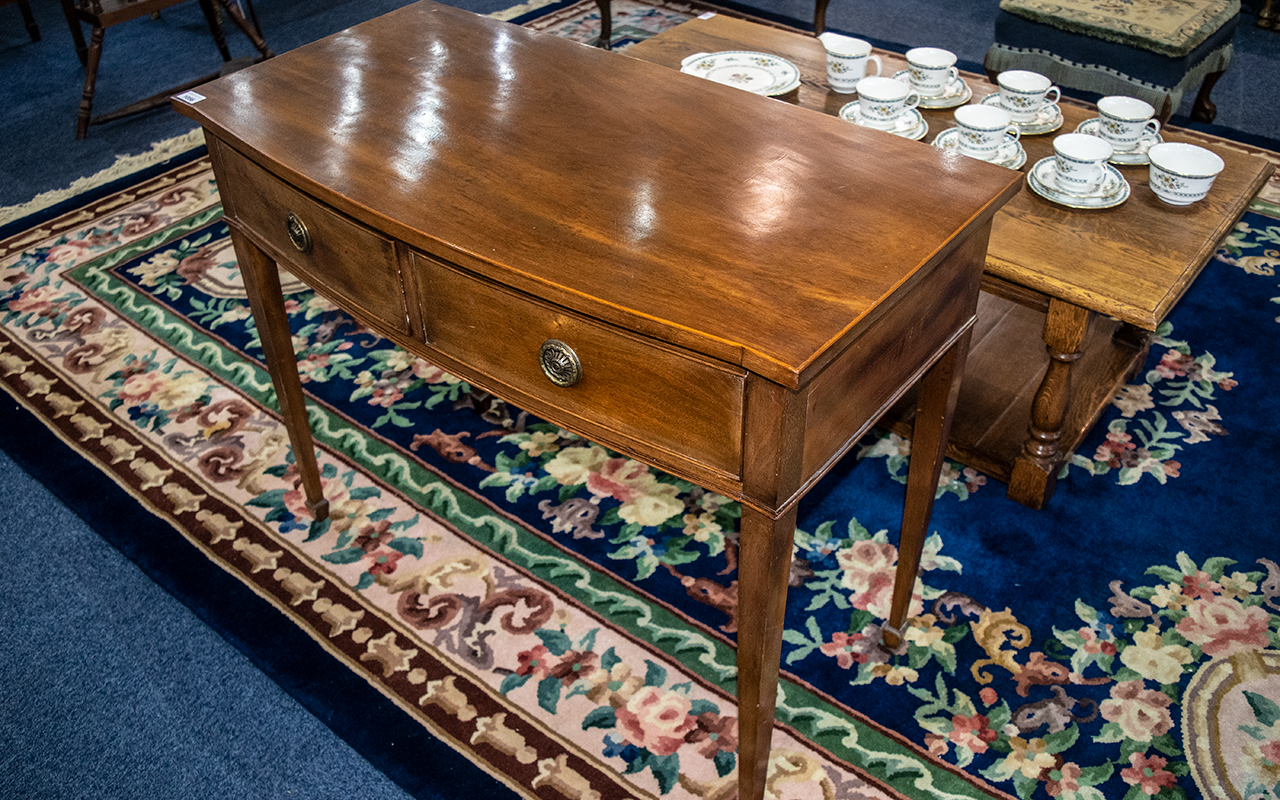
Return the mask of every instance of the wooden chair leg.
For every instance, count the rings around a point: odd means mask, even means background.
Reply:
[[[814,31],[815,35],[819,35],[825,31],[825,16],[827,8],[829,4],[829,0],[816,0],[814,18]]]
[[[41,36],[30,6],[29,0],[17,0],[18,5],[30,38],[34,42],[40,41]]]
[[[1216,106],[1210,98],[1211,91],[1223,74],[1223,71],[1207,74],[1197,96],[1190,116],[1195,122],[1210,123],[1216,118]]]
[[[594,46],[607,50],[611,49],[612,28],[611,9],[611,0],[596,0],[599,11],[601,23],[601,28],[599,37]]]
[[[75,14],[73,0],[60,0],[66,18],[77,54],[82,66],[87,66],[87,48],[79,19]]]
[[[212,0],[199,0],[199,4],[204,15],[209,28],[224,63],[231,61],[231,55],[226,41],[221,22],[213,6]]]
[[[90,123],[97,73],[101,58],[104,29],[96,24],[92,30],[87,55],[85,82],[78,114],[76,132],[76,138],[81,141],[87,137],[88,129]]]
[[[258,51],[264,59],[273,57],[274,53],[267,45],[264,39],[249,22],[231,0],[217,0],[235,25],[249,40]]]

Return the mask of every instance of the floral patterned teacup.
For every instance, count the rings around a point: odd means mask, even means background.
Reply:
[[[1028,123],[1034,121],[1046,105],[1056,104],[1060,96],[1060,89],[1053,85],[1049,78],[1036,72],[1024,70],[1008,70],[1000,73],[997,77],[1001,104],[1010,113],[1014,123]]]
[[[1149,176],[1151,189],[1159,199],[1168,204],[1178,206],[1190,205],[1206,196],[1214,181],[1225,165],[1221,157],[1206,148],[1184,143],[1161,143],[1151,147],[1148,156],[1150,160]]]
[[[1097,103],[1099,113],[1102,138],[1106,139],[1118,153],[1132,152],[1140,149],[1140,145],[1154,143],[1160,130],[1160,122],[1153,118],[1155,110],[1150,104],[1137,98],[1122,96],[1108,96],[1100,99]]]
[[[1114,153],[1112,146],[1101,137],[1077,133],[1068,133],[1056,137],[1053,142],[1055,161],[1055,174],[1054,181],[1058,190],[1079,196],[1086,196],[1097,190],[1103,181],[1105,164]]]
[[[958,57],[950,51],[934,47],[918,47],[909,50],[904,54],[909,66],[911,86],[923,97],[937,97],[943,95],[950,84],[958,78],[958,69],[954,66]]]
[[[859,109],[863,122],[869,126],[884,130],[892,128],[904,112],[917,106],[920,95],[903,82],[887,77],[865,77],[857,83],[857,92],[859,96]]]
[[[968,105],[957,109],[954,116],[959,134],[957,146],[962,154],[983,160],[990,161],[995,157],[1004,141],[1011,136],[1015,142],[1019,136],[1019,128],[1012,124],[1009,112],[997,107],[982,105]]]

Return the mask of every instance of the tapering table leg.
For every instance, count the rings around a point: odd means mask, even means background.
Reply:
[[[231,236],[266,361],[302,480],[307,507],[315,520],[320,521],[328,516],[328,502],[323,495],[313,439],[310,428],[279,277],[277,265],[269,256],[233,227]]]
[[[794,505],[778,519],[744,505],[740,528],[741,551],[738,578],[739,626],[738,634],[739,774],[739,798],[761,798],[764,792],[776,706],[778,677],[793,542],[797,511]]]
[[[949,435],[971,337],[971,329],[966,329],[940,360],[928,370],[919,383],[917,410],[914,420],[907,487],[890,615],[882,631],[882,641],[887,648],[896,649],[901,643],[901,629],[906,620],[919,568],[940,474],[944,462]]]

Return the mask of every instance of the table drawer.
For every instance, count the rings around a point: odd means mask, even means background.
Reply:
[[[531,412],[552,420],[574,419],[564,423],[590,433],[593,425],[608,433],[603,440],[632,446],[643,442],[737,479],[742,470],[742,435],[746,373],[743,369],[682,351],[502,287],[415,251],[411,256],[427,346],[447,360],[464,364],[502,385],[497,391]],[[539,351],[552,339],[571,348],[580,364],[580,378],[570,386],[557,385],[544,371]]]
[[[410,333],[405,297],[395,255],[393,242],[308,196],[227,147],[218,146],[217,179],[224,192],[223,199],[227,215],[241,224],[281,260],[281,265],[349,310],[361,313],[404,334]]]

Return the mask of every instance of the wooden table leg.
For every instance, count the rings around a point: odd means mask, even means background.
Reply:
[[[231,236],[266,361],[302,480],[307,506],[316,522],[328,517],[328,500],[323,496],[314,444],[307,415],[277,265],[269,256],[232,227]]]
[[[739,799],[753,800],[764,796],[775,714],[781,647],[797,507],[793,504],[787,513],[777,519],[744,505],[740,526],[741,553],[738,578],[739,626],[737,637],[737,681],[739,713]]]
[[[601,26],[600,34],[595,44],[599,48],[607,50],[611,49],[612,28],[611,9],[611,0],[596,0],[599,11]]]
[[[1028,440],[1013,467],[1007,494],[1009,498],[1034,509],[1041,509],[1052,495],[1063,455],[1060,451],[1059,444],[1068,409],[1072,367],[1081,355],[1091,313],[1086,309],[1058,299],[1051,299],[1043,331],[1049,362],[1044,378],[1033,400]]]
[[[920,381],[916,414],[913,425],[911,455],[890,615],[882,631],[882,643],[891,650],[901,645],[901,629],[908,614],[940,475],[971,337],[971,329],[967,329]]]

